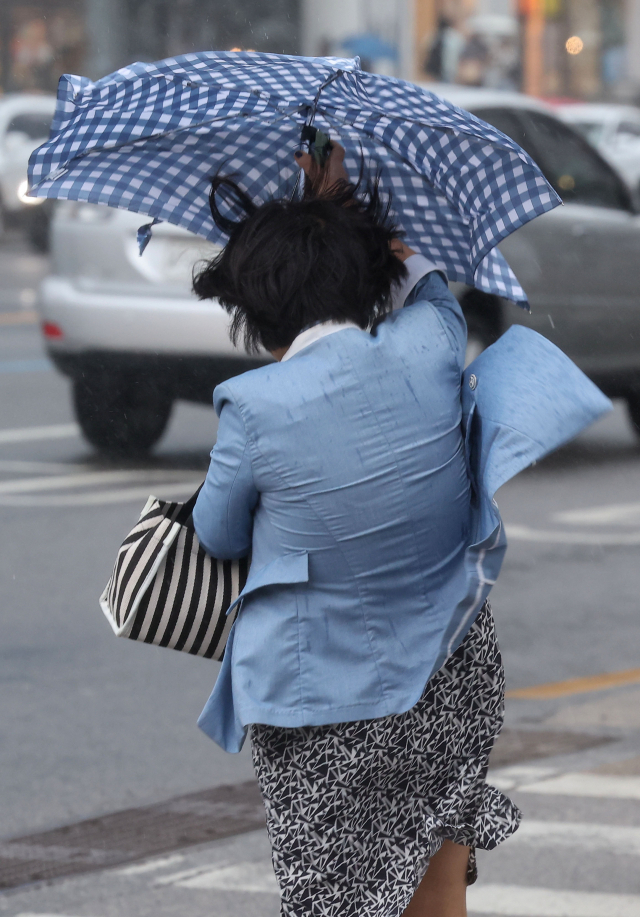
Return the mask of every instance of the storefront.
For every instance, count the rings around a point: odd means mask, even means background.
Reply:
[[[80,0],[47,0],[43,2],[25,2],[21,0],[0,0],[0,82],[3,92],[20,91],[54,91],[61,72],[75,72],[82,64],[85,52],[85,36],[83,4]]]
[[[638,55],[637,16],[640,0],[417,0],[417,63],[423,74],[431,79],[504,89],[519,89],[537,96],[587,99],[637,98],[638,88],[632,62]]]
[[[97,78],[135,59],[152,60],[189,51],[238,47],[293,53],[298,53],[299,11],[300,0],[271,0],[267,5],[260,0],[0,0],[0,87],[3,92],[22,91],[55,91],[60,73],[80,73]]]

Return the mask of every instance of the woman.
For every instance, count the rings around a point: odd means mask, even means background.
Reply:
[[[265,802],[274,866],[281,890],[283,914],[352,917],[464,917],[467,884],[475,878],[474,847],[491,848],[516,830],[519,814],[509,800],[484,783],[488,757],[503,718],[503,673],[488,603],[453,641],[450,632],[452,583],[458,582],[470,536],[471,496],[462,437],[460,390],[467,332],[461,310],[436,267],[402,243],[375,187],[362,196],[348,181],[342,165],[344,151],[336,144],[323,171],[305,154],[296,154],[311,190],[301,202],[273,201],[257,208],[227,180],[215,180],[211,199],[214,219],[231,233],[227,248],[195,277],[194,289],[201,298],[217,297],[231,314],[234,338],[243,333],[247,347],[264,346],[278,362],[220,384],[213,395],[220,425],[209,472],[194,511],[195,528],[205,550],[222,559],[252,554],[251,573],[217,684],[199,722],[226,749],[238,752],[249,724],[255,768]],[[227,191],[244,213],[234,225],[221,214],[217,194]]]

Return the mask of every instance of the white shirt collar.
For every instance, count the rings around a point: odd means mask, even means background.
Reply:
[[[348,328],[356,328],[362,331],[357,324],[351,321],[339,322],[333,320],[329,320],[315,325],[303,331],[296,337],[283,357],[281,362],[286,361],[303,349],[323,337]]]
[[[432,271],[437,270],[444,274],[444,272],[434,262],[419,254],[414,254],[406,259],[404,263],[407,272],[405,278],[392,289],[392,307],[394,311],[404,306],[404,302],[419,280],[424,276]]]

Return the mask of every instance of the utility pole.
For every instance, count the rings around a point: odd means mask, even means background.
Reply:
[[[97,79],[117,69],[125,63],[127,58],[127,35],[126,10],[122,0],[85,0],[85,16],[87,36],[87,51],[85,59],[85,72],[93,79]]]
[[[544,0],[521,0],[521,11],[525,17],[524,40],[524,92],[533,96],[541,96],[543,92],[543,41],[545,20],[544,11]]]
[[[399,19],[398,40],[398,76],[409,81],[416,79],[417,73],[416,61],[417,57],[416,50],[416,17],[417,13],[416,0],[400,0],[398,8]]]

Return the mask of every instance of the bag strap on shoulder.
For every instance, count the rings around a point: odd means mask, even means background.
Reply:
[[[175,522],[177,522],[181,525],[186,525],[191,516],[200,492],[205,483],[203,482],[196,491],[183,505],[175,517]]]

